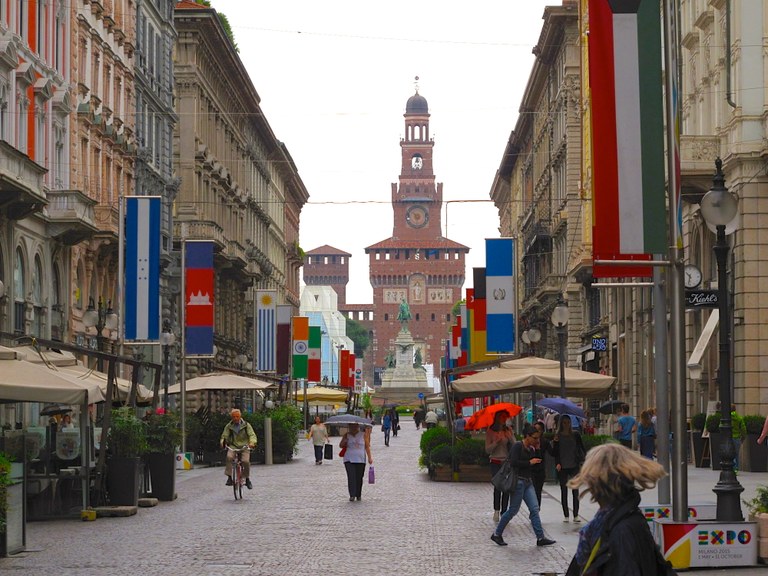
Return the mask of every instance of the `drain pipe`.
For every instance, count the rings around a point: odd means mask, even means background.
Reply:
[[[726,12],[725,16],[726,20],[725,26],[726,30],[726,101],[734,110],[737,106],[732,98],[731,85],[731,0],[726,0]]]

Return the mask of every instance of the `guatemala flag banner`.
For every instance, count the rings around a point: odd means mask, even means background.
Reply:
[[[161,197],[131,196],[126,198],[125,237],[125,341],[158,341],[160,330],[160,229]]]
[[[503,354],[515,353],[516,331],[515,323],[516,307],[514,269],[514,240],[510,238],[498,238],[496,239],[486,239],[486,310],[487,314],[486,323],[486,348],[488,352]]]

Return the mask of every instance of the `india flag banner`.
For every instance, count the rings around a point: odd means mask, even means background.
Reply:
[[[292,375],[293,379],[306,379],[308,375],[308,356],[309,334],[309,317],[304,317],[294,316],[292,319],[292,348],[293,352]]]
[[[259,371],[276,371],[277,306],[276,304],[277,296],[277,290],[256,290],[256,296],[257,318],[257,367]]]
[[[500,238],[496,239],[486,239],[486,313],[486,350],[491,353],[514,353],[516,340],[515,319],[516,308],[514,274],[514,240],[510,238]]]
[[[308,373],[307,378],[309,382],[320,382],[321,378],[321,354],[322,332],[320,326],[309,326],[308,354]]]
[[[592,119],[593,169],[594,252],[602,257],[613,254],[642,254],[663,253],[667,251],[664,156],[661,13],[658,0],[589,0],[589,75]]]
[[[158,341],[160,329],[160,227],[161,197],[132,196],[126,198],[125,234],[125,341]]]

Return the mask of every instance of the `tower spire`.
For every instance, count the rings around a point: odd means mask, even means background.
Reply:
[[[419,76],[415,76],[414,82],[416,95],[419,91]]]

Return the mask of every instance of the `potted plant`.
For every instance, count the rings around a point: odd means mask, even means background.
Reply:
[[[107,485],[110,504],[117,506],[137,506],[139,490],[139,473],[140,459],[147,449],[146,424],[137,418],[133,408],[129,407],[112,409],[110,430],[107,439],[107,448],[110,455],[107,468]]]
[[[151,492],[152,496],[164,501],[174,500],[175,496],[176,454],[182,439],[179,416],[175,413],[158,411],[147,419],[147,443],[148,447],[145,459],[151,482]]]
[[[691,428],[690,433],[693,452],[694,464],[697,467],[703,467],[704,455],[705,440],[702,436],[706,421],[706,413],[696,413],[691,418]]]
[[[491,476],[488,456],[485,450],[485,440],[480,438],[465,438],[457,440],[455,448],[456,458],[459,464],[459,481],[468,482],[490,482]]]
[[[765,418],[759,415],[746,415],[744,419],[747,435],[745,442],[745,452],[744,463],[749,467],[743,466],[744,469],[753,472],[764,472],[768,471],[768,441],[757,445],[757,439],[761,433]]]
[[[721,416],[720,412],[709,415],[706,419],[705,424],[705,428],[709,435],[710,461],[710,465],[713,470],[721,470],[720,459],[722,444],[724,439],[720,431],[720,422]]]
[[[755,496],[750,500],[743,500],[749,511],[750,520],[755,520],[758,524],[759,547],[758,554],[761,560],[765,561],[768,557],[768,487],[764,486],[757,486]]]

